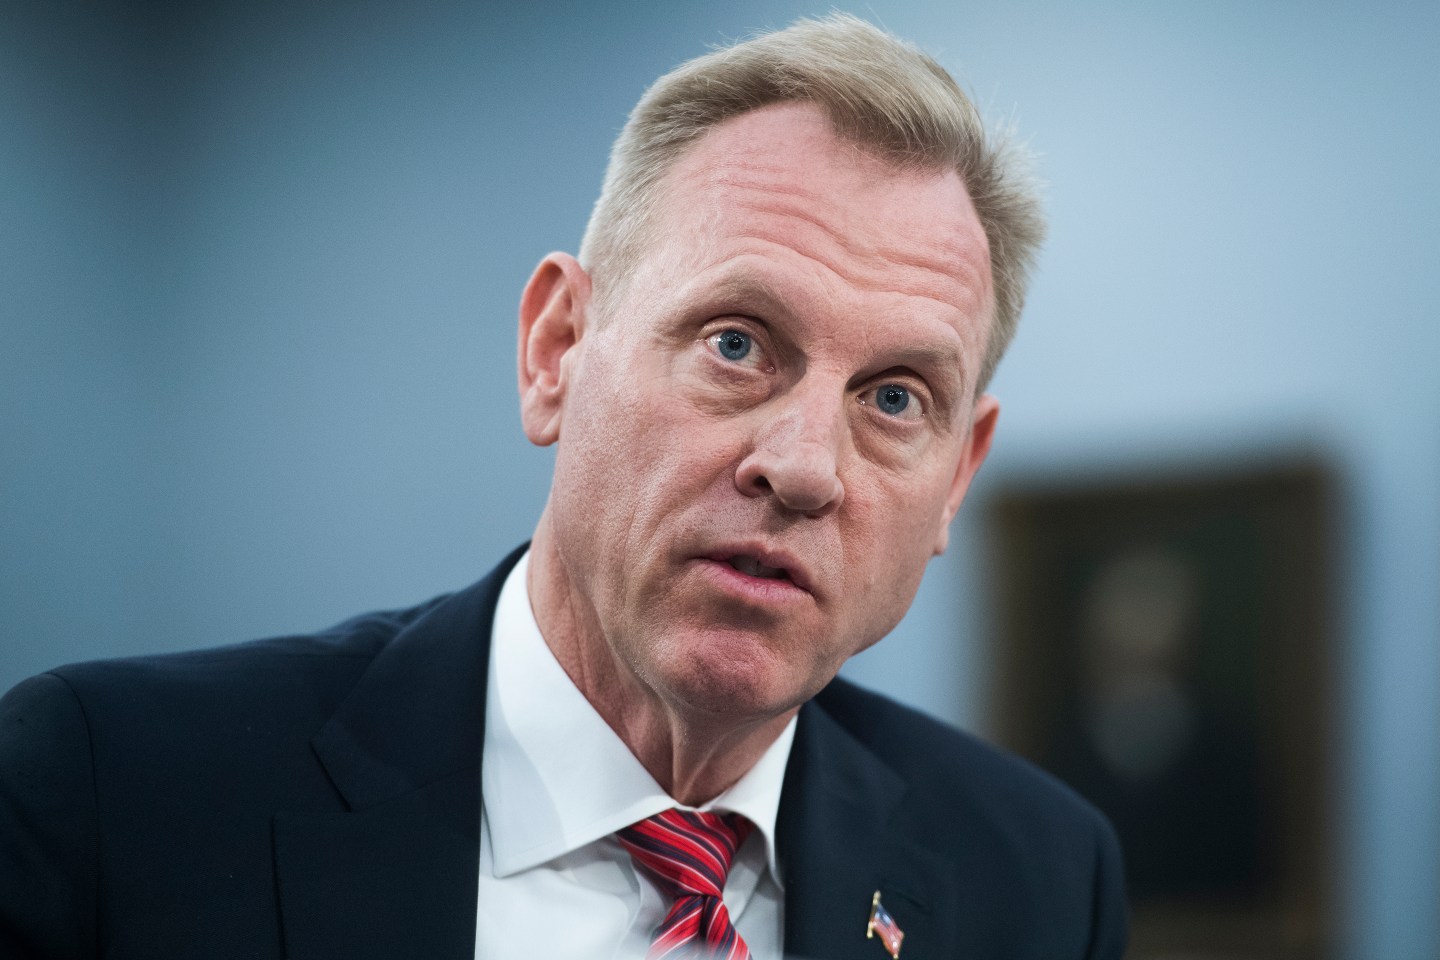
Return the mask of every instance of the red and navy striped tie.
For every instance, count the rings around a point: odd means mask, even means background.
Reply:
[[[677,960],[681,958],[703,958],[707,960],[750,960],[749,950],[733,926],[722,897],[725,881],[736,851],[754,826],[736,813],[727,815],[671,809],[616,832],[616,836],[638,865],[648,871],[676,899],[657,930],[645,960]]]

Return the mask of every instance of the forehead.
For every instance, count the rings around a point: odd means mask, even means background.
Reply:
[[[987,337],[993,304],[988,242],[963,182],[954,171],[900,171],[858,146],[835,135],[827,117],[815,105],[796,103],[768,106],[728,120],[707,133],[677,161],[664,180],[647,264],[661,272],[655,279],[673,283],[677,269],[692,275],[742,256],[806,277],[833,295],[891,302],[894,309],[944,318],[966,341]]]

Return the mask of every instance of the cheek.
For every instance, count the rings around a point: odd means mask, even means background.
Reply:
[[[659,528],[678,520],[722,485],[733,485],[733,472],[725,473],[740,445],[734,423],[699,411],[668,370],[627,362],[589,364],[572,395],[577,416],[562,429],[560,456],[567,481],[588,494],[596,515],[606,517],[612,529],[622,523],[633,532],[631,546],[644,549],[657,545],[632,542],[654,536]]]
[[[943,515],[945,486],[936,482],[916,486],[912,476],[908,483],[901,479],[873,483],[853,497],[847,490],[847,506],[855,505],[841,536],[848,578],[856,594],[865,594],[871,609],[885,608],[887,618],[893,606],[907,607],[912,599],[931,556],[935,537]]]
[[[930,543],[916,543],[918,534],[933,535],[942,515],[949,489],[949,471],[942,477],[937,470],[906,469],[894,471],[872,471],[867,483],[847,491],[847,506],[855,493],[856,520],[870,531],[869,538],[880,552],[894,559],[905,556],[926,555]]]

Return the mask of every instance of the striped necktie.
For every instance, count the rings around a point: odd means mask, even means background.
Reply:
[[[697,957],[711,960],[750,960],[749,950],[733,926],[721,894],[735,853],[754,826],[737,814],[718,814],[670,809],[617,832],[616,836],[638,865],[658,880],[660,886],[676,899],[655,934],[645,960],[674,960]]]

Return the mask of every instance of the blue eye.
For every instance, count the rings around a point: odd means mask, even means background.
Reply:
[[[713,341],[716,348],[723,357],[732,361],[742,360],[750,354],[753,342],[750,336],[740,331],[728,330],[714,336]]]
[[[875,393],[875,406],[883,412],[891,416],[899,416],[910,407],[911,397],[909,390],[902,386],[895,384],[887,384],[879,387]]]

